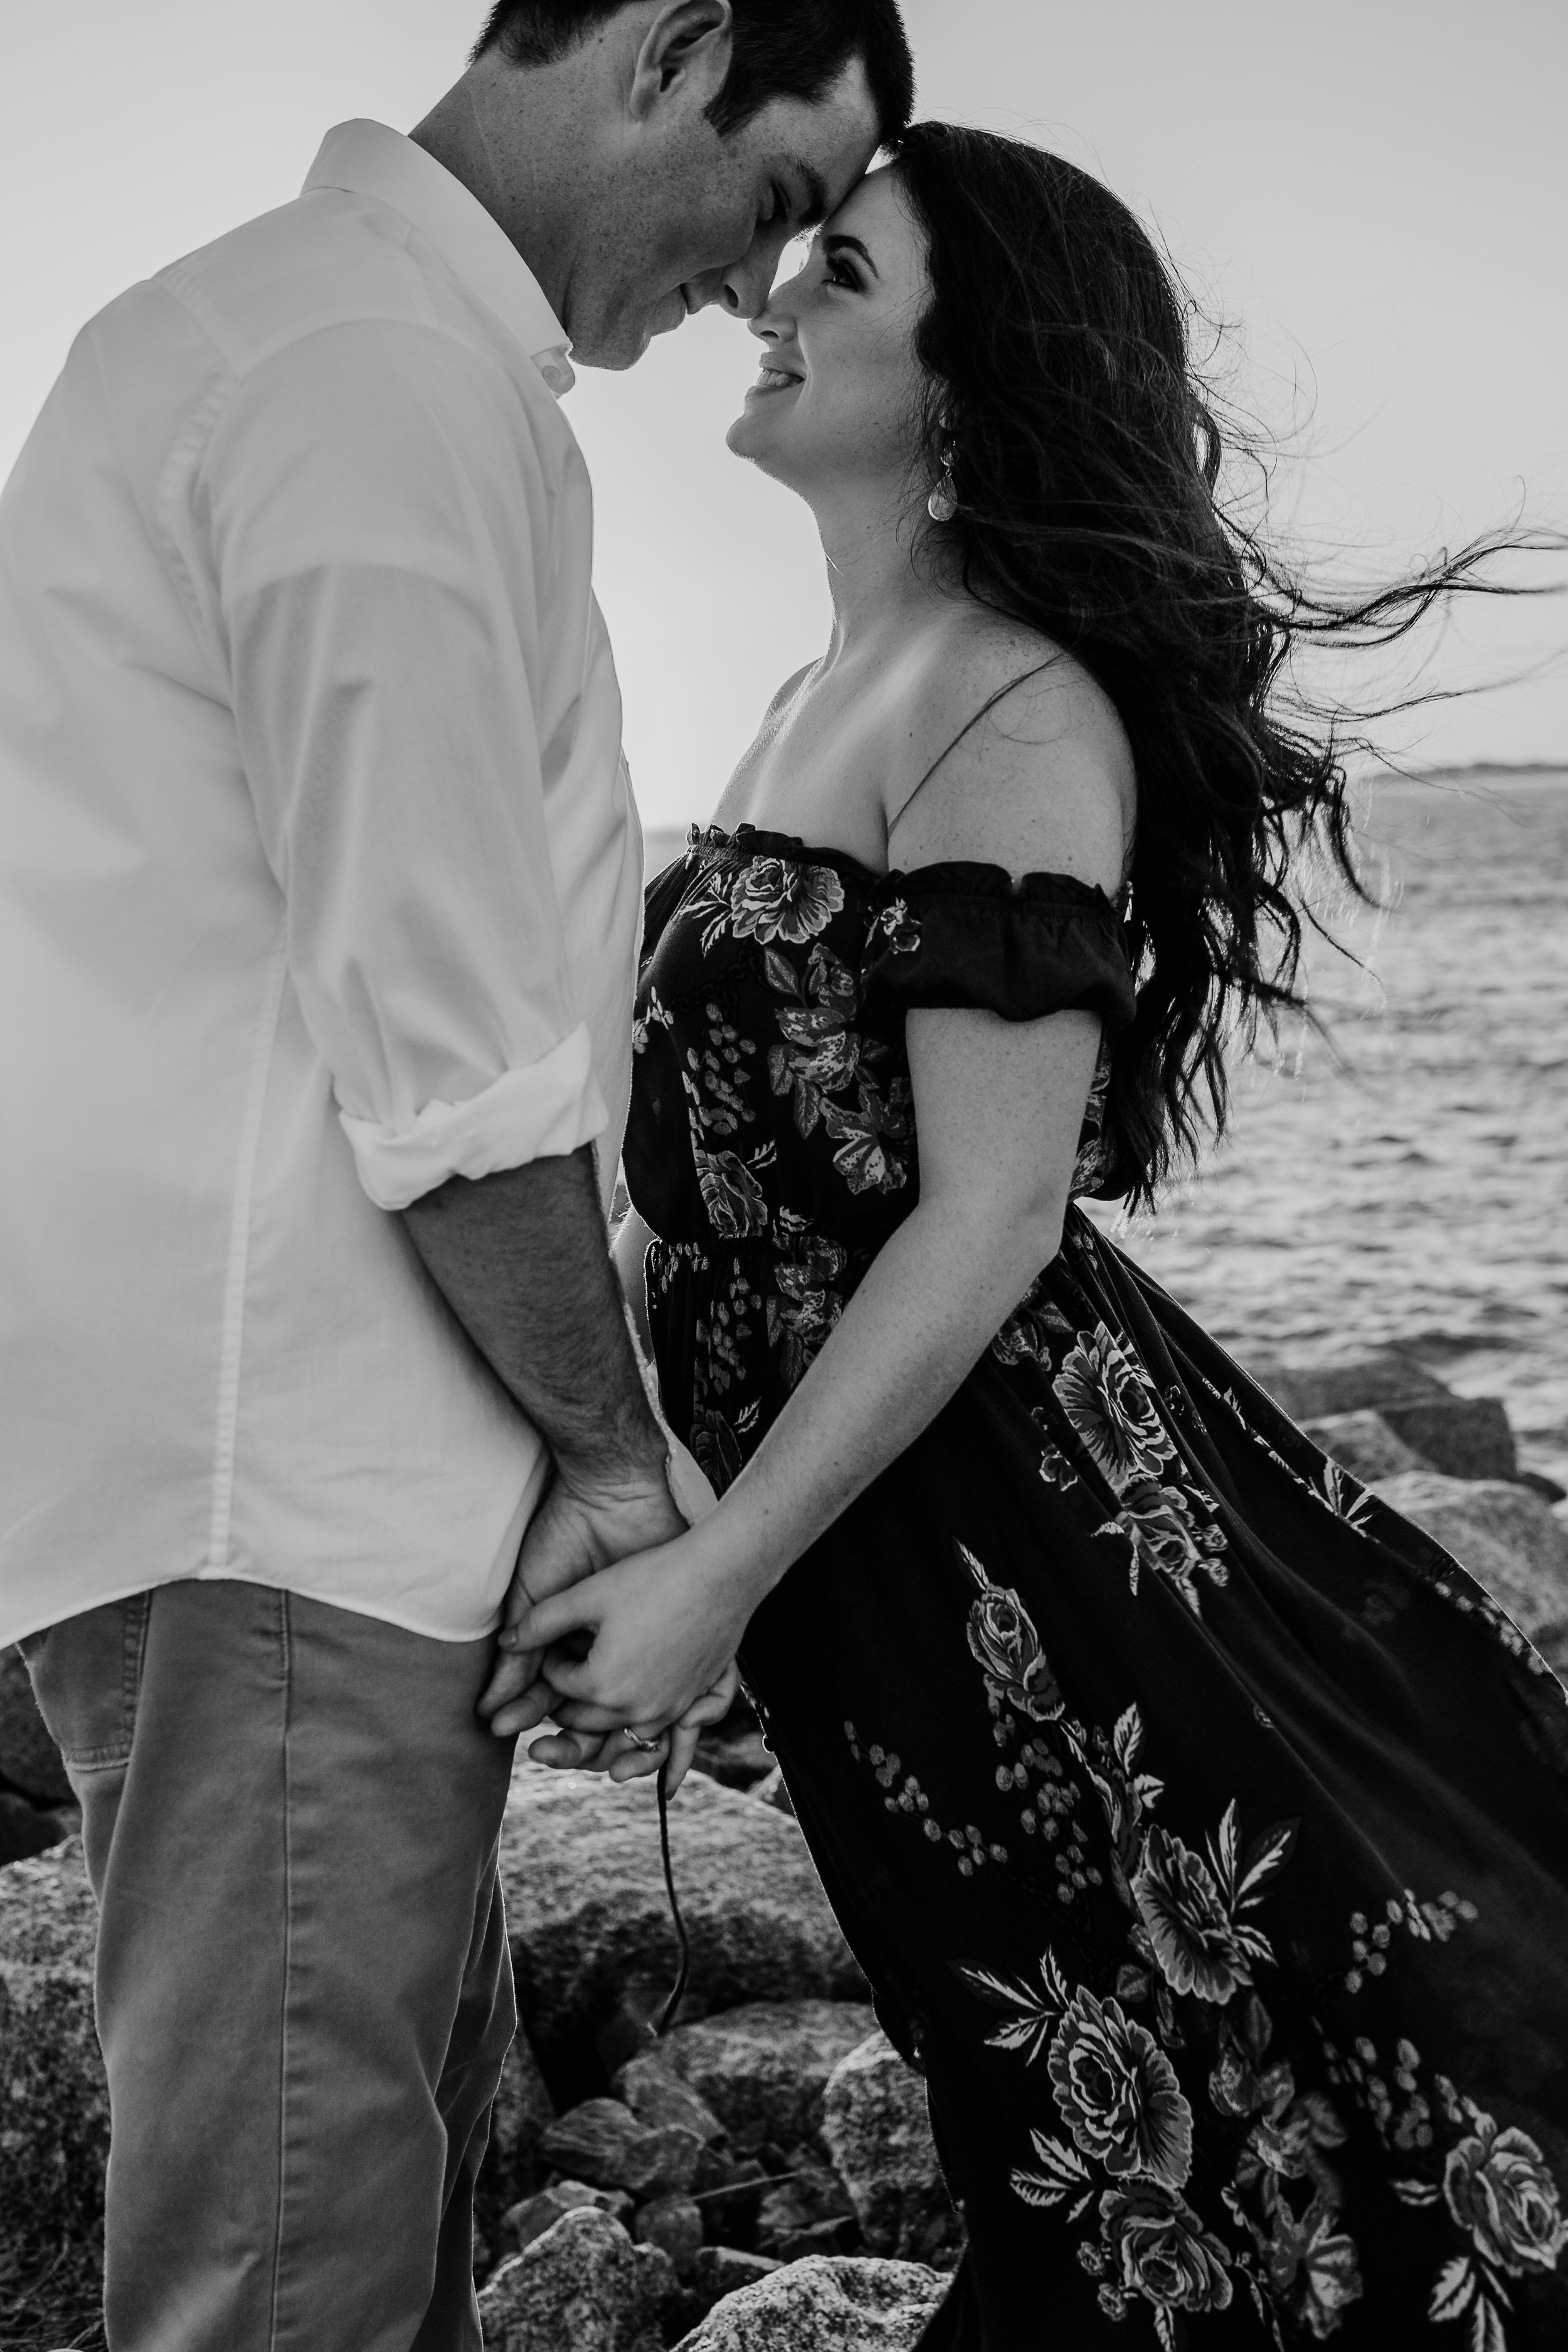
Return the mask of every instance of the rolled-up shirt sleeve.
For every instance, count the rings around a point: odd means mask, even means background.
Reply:
[[[368,320],[326,330],[266,361],[239,385],[210,437],[202,477],[239,751],[265,848],[284,896],[289,969],[305,1022],[331,1075],[341,1120],[365,1191],[383,1209],[401,1209],[454,1175],[475,1178],[590,1143],[609,1125],[573,990],[546,834],[542,776],[538,614],[550,591],[551,507],[526,406],[494,362],[444,331]]]

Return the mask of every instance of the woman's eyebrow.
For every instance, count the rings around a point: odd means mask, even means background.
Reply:
[[[847,248],[859,257],[874,277],[879,278],[879,273],[868,249],[858,238],[844,234],[836,233],[822,239],[823,253],[830,257],[840,248]]]

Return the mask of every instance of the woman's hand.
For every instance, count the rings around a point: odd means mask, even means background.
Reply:
[[[571,1700],[554,1700],[550,1716],[559,1728],[531,1744],[531,1759],[555,1769],[604,1771],[618,1783],[657,1773],[668,1761],[667,1792],[673,1796],[690,1770],[702,1731],[723,1721],[733,1706],[740,1685],[739,1668],[732,1660],[713,1687],[687,1710],[679,1722],[656,1734],[656,1726],[641,1726],[638,1736],[655,1739],[652,1748],[638,1747],[620,1727],[606,1733],[595,1727],[603,1722],[603,1711]]]
[[[627,1726],[651,1733],[679,1723],[714,1691],[732,1662],[755,1601],[744,1577],[700,1528],[618,1563],[524,1611],[500,1636],[503,1648],[543,1655],[542,1672],[558,1697],[573,1701],[567,1734],[608,1732]]]

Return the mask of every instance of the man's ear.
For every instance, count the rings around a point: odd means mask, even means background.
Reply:
[[[642,119],[682,90],[704,109],[718,95],[729,75],[733,51],[733,0],[664,0],[637,50],[627,107],[635,118]]]

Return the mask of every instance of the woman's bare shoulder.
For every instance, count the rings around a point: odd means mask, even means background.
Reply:
[[[1080,662],[1049,638],[973,607],[945,632],[939,656],[923,665],[910,716],[911,769],[899,803],[888,810],[891,847],[900,866],[961,856],[1026,869],[1077,872],[1110,888],[1120,883],[1130,849],[1136,802],[1131,748],[1113,701]]]

